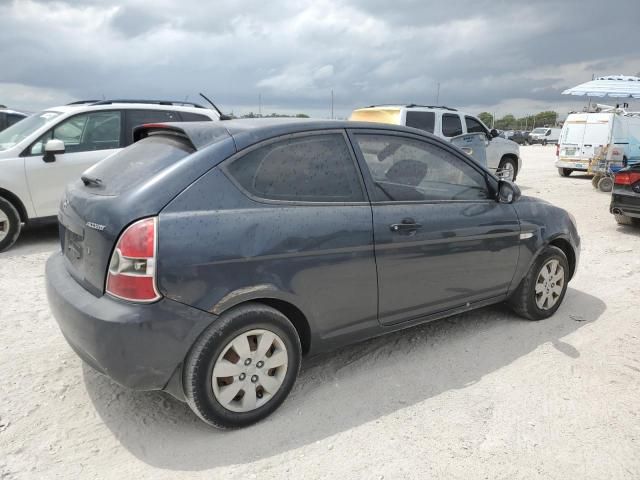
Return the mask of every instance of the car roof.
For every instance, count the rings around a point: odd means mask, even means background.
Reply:
[[[423,110],[443,110],[455,112],[459,110],[454,108],[442,105],[438,106],[432,105],[410,104],[380,104],[376,105],[372,105],[356,109],[357,110],[365,110],[388,109],[400,109]]]
[[[241,150],[253,144],[279,136],[290,134],[322,130],[349,129],[385,130],[392,132],[404,132],[427,137],[442,141],[438,137],[421,130],[403,126],[380,123],[339,120],[298,119],[292,118],[262,118],[260,119],[244,119],[226,120],[219,122],[175,122],[144,125],[136,129],[133,137],[137,140],[145,137],[147,132],[154,129],[166,129],[182,133],[187,136],[197,150],[201,149],[223,137],[232,137],[236,145],[236,150]]]

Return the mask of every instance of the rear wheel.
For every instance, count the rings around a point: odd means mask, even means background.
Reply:
[[[512,295],[508,302],[514,311],[525,318],[532,320],[539,320],[547,318],[553,315],[562,303],[566,290],[570,272],[567,259],[563,251],[553,246],[546,246],[538,256],[528,272]]]
[[[183,374],[183,383],[187,403],[200,418],[210,425],[221,428],[243,427],[263,419],[275,411],[286,398],[295,383],[301,363],[301,345],[296,330],[288,319],[277,310],[258,303],[248,303],[225,313],[210,326],[195,343],[186,359]]]
[[[613,179],[610,177],[605,177],[607,176],[600,178],[597,185],[598,189],[603,192],[611,192],[613,187]]]
[[[591,181],[593,188],[597,189],[598,188],[598,184],[602,177],[601,175],[594,175]]]
[[[570,176],[573,171],[572,169],[566,168],[558,168],[558,172],[560,176],[565,177],[566,177]]]
[[[0,252],[7,250],[14,244],[19,236],[21,228],[21,222],[18,211],[16,209],[11,203],[0,196]]]

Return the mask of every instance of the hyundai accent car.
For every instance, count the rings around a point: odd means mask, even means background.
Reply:
[[[421,323],[505,301],[520,315],[531,320],[545,319],[558,310],[579,261],[580,241],[573,218],[566,211],[538,199],[521,196],[516,184],[496,177],[450,143],[419,130],[406,127],[357,122],[260,119],[222,122],[146,125],[135,130],[136,143],[91,168],[67,187],[59,212],[61,252],[54,253],[46,264],[48,302],[68,343],[87,363],[126,387],[142,390],[164,390],[187,403],[202,420],[217,427],[243,427],[268,416],[284,401],[296,379],[303,357]]]

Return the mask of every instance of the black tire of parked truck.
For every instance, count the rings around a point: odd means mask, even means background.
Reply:
[[[558,172],[560,176],[565,177],[566,177],[570,176],[573,171],[572,169],[566,168],[558,168]]]
[[[21,229],[21,222],[19,214],[14,205],[4,198],[0,197],[0,253],[10,248],[16,241],[19,236]]]

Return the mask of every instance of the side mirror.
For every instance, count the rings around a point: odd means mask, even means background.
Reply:
[[[509,204],[513,203],[519,199],[521,195],[521,191],[519,187],[514,183],[508,180],[500,179],[498,186],[498,197],[497,199],[499,203]]]
[[[43,161],[49,163],[55,161],[55,154],[61,154],[65,152],[65,145],[63,141],[58,139],[51,139],[45,144],[44,151]]]
[[[495,129],[491,129],[490,134],[491,138],[495,138],[499,136],[499,134],[498,130],[494,128]]]

